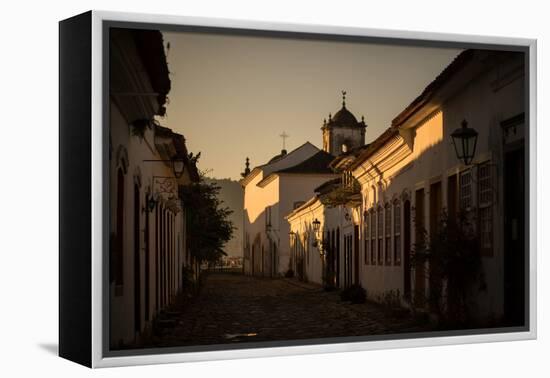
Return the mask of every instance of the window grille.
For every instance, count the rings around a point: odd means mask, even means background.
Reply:
[[[471,209],[473,204],[472,191],[472,179],[471,170],[467,170],[460,173],[460,206],[461,210],[467,211]]]
[[[487,254],[492,252],[493,236],[492,202],[493,198],[492,187],[492,183],[491,166],[489,162],[478,165],[477,177],[478,175],[478,211],[479,233],[481,248],[483,253]]]

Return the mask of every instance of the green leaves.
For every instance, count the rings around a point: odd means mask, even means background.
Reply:
[[[235,228],[229,218],[233,211],[223,206],[223,202],[219,200],[218,195],[221,188],[213,183],[207,184],[202,176],[199,182],[180,187],[180,196],[183,200],[186,209],[187,219],[188,244],[192,256],[200,263],[205,262],[214,262],[218,260],[226,254],[223,250],[225,243],[231,239]],[[200,153],[194,157],[195,161],[200,157]]]

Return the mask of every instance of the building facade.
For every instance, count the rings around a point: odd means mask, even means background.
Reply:
[[[350,178],[359,185],[359,190],[351,190],[338,206],[347,206],[351,226],[341,230],[336,242],[340,267],[351,265],[351,278],[339,279],[339,287],[345,287],[357,282],[365,288],[370,299],[381,301],[391,298],[397,299],[403,306],[412,306],[421,311],[432,311],[428,300],[437,289],[443,292],[442,306],[446,306],[445,299],[454,288],[452,283],[440,280],[427,262],[413,264],[411,260],[419,242],[436,238],[444,221],[466,217],[476,236],[482,265],[483,283],[479,289],[473,289],[469,307],[480,323],[486,324],[491,321],[509,324],[521,324],[524,318],[525,285],[524,261],[525,220],[524,216],[525,180],[524,122],[525,103],[524,58],[522,53],[467,50],[462,53],[402,112],[395,118],[388,129],[349,161],[338,159],[331,165],[340,167],[343,182],[331,191],[337,194]],[[320,239],[333,232],[326,224],[340,224],[342,220],[327,220],[330,204],[324,203],[322,195],[288,216],[292,232],[307,229],[316,219],[321,222]],[[451,140],[452,132],[460,127],[463,119],[478,132],[476,151],[472,162],[466,165],[458,159]],[[333,211],[331,216],[340,217],[346,213]],[[360,192],[360,202],[353,199]]]
[[[323,122],[322,131],[323,151],[308,142],[289,153],[284,150],[265,164],[257,167],[243,175],[241,182],[244,192],[244,219],[243,223],[244,257],[244,272],[255,275],[272,276],[284,274],[290,270],[296,272],[297,259],[291,260],[291,243],[289,239],[290,226],[285,218],[290,212],[299,207],[315,194],[314,190],[326,181],[339,177],[330,166],[335,157],[361,147],[364,143],[366,125],[363,118],[360,122],[346,107],[344,91],[342,107],[333,117],[329,113],[329,120]]]
[[[331,287],[338,287],[345,288],[359,283],[360,276],[359,249],[361,205],[360,187],[349,171],[345,170],[367,146],[363,145],[355,148],[334,158],[329,165],[337,177],[324,183],[315,189],[315,196],[303,205],[297,208],[286,217],[290,225],[291,249],[291,258],[294,264],[298,278]],[[313,224],[317,224],[316,230]]]
[[[109,160],[110,178],[110,272],[109,281],[110,343],[113,348],[135,345],[150,330],[153,319],[172,302],[181,285],[183,268],[192,264],[186,246],[185,209],[179,196],[179,187],[198,180],[196,168],[189,160],[183,136],[159,125],[154,118],[165,113],[164,106],[170,86],[166,61],[157,57],[165,57],[161,32],[121,30],[116,29],[111,32],[111,65],[110,122],[109,134],[110,144]]]
[[[290,248],[288,236],[289,228],[284,216],[297,206],[303,203],[314,193],[313,189],[328,179],[334,177],[333,173],[327,168],[329,163],[332,159],[331,155],[318,149],[310,143],[306,143],[289,153],[285,152],[275,157],[267,164],[254,168],[241,182],[244,193],[243,241],[244,245],[243,260],[244,272],[247,274],[272,277],[286,273],[289,268]]]

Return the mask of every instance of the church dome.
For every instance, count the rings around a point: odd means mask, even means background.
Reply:
[[[332,122],[334,123],[343,124],[347,124],[356,125],[358,122],[356,118],[344,105],[332,118]]]
[[[352,127],[365,128],[366,126],[363,116],[360,122],[346,107],[345,97],[346,93],[345,91],[342,91],[343,97],[342,107],[334,116],[330,115],[328,122],[325,122],[323,127],[331,128],[334,127]]]

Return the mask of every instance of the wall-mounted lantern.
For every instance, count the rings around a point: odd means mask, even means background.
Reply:
[[[184,160],[182,158],[178,158],[174,157],[172,160],[172,166],[173,172],[176,178],[179,178],[183,175],[185,166]]]
[[[184,159],[176,156],[175,155],[172,159],[168,160],[143,160],[143,162],[160,162],[169,163],[171,164],[173,173],[176,178],[180,178],[183,174],[185,169],[185,163]]]
[[[313,246],[317,248],[321,257],[324,257],[325,251],[325,249],[323,243],[322,237],[319,236],[319,234],[321,223],[316,217],[312,223],[314,233],[314,237]]]
[[[458,159],[463,161],[465,165],[470,165],[473,160],[475,153],[477,141],[478,133],[475,129],[468,127],[468,122],[464,119],[461,124],[461,127],[453,131],[451,135],[456,154]]]
[[[158,196],[152,195],[148,195],[147,202],[147,208],[149,212],[152,212],[156,206],[158,202]]]
[[[157,193],[153,194],[147,193],[145,201],[145,207],[143,207],[143,212],[152,212],[155,208],[157,205],[159,201],[159,194]]]
[[[313,229],[316,235],[319,232],[320,228],[320,226],[321,222],[316,218],[315,219],[312,223],[313,227]]]

